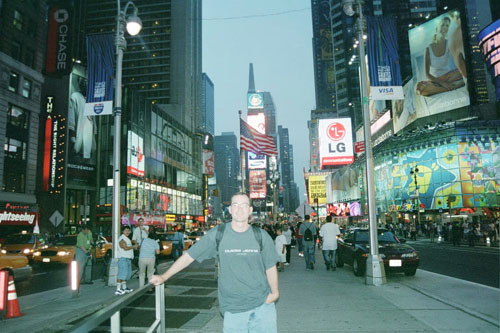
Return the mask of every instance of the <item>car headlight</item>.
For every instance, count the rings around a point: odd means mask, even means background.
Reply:
[[[68,252],[64,251],[58,251],[57,254],[59,256],[65,256],[69,254]]]
[[[24,249],[23,252],[25,254],[29,254],[30,253],[30,249]]]
[[[41,252],[39,251],[37,251],[33,253],[33,256],[40,256],[41,254]]]
[[[196,237],[196,241],[199,241],[200,239],[200,237]]]
[[[401,257],[404,258],[413,258],[417,257],[417,253],[415,252],[412,252],[403,254],[402,255]]]
[[[165,245],[163,245],[163,249],[166,250],[167,248],[167,246]]]
[[[2,249],[1,252],[2,254],[6,254],[8,252],[6,250]]]

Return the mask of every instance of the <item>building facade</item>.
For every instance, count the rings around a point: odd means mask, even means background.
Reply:
[[[214,84],[206,73],[203,73],[202,78],[202,124],[203,130],[211,134],[212,136],[215,135],[215,114],[214,91]]]
[[[224,212],[230,204],[232,195],[240,190],[240,183],[238,180],[240,173],[240,155],[237,143],[237,136],[232,132],[222,132],[221,135],[214,136],[215,170],[217,181],[217,185],[221,193],[219,193],[223,207]]]

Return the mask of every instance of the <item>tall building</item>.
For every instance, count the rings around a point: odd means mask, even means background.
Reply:
[[[240,156],[237,144],[237,138],[234,132],[222,132],[222,134],[214,137],[214,150],[215,154],[214,158],[215,166],[215,171],[217,179],[217,184],[220,190],[221,201],[224,207],[230,206],[231,196],[240,190],[240,185],[238,181],[238,177],[240,172]]]
[[[202,124],[203,130],[215,136],[215,129],[214,106],[215,108],[214,99],[214,84],[206,73],[203,73],[202,78]]]
[[[283,208],[285,212],[292,212],[296,207],[294,205],[293,190],[295,187],[294,179],[293,175],[294,171],[293,156],[293,146],[289,142],[289,133],[288,128],[285,128],[280,125],[278,127],[279,155],[279,164],[281,168],[281,184],[284,190],[279,192],[283,199]]]
[[[168,213],[168,222],[184,224],[187,228],[203,220],[201,160],[201,138],[195,134],[202,119],[201,24],[201,1],[170,1],[150,0],[134,2],[144,26],[139,35],[132,37],[125,33],[127,44],[123,60],[121,155],[120,210],[122,223],[135,223],[139,217],[144,217],[147,223],[163,224]],[[68,14],[68,34],[64,38],[71,41],[67,56],[70,61],[65,72],[48,72],[43,94],[44,98],[54,97],[53,113],[59,117],[58,136],[46,130],[45,137],[55,137],[63,148],[58,152],[63,158],[56,160],[58,187],[55,193],[48,191],[40,184],[39,196],[44,203],[41,218],[43,226],[50,226],[49,217],[57,211],[64,217],[64,229],[75,228],[79,223],[90,222],[99,231],[109,235],[111,227],[112,186],[108,183],[113,177],[114,118],[110,116],[86,118],[80,110],[86,89],[86,36],[97,34],[110,34],[115,41],[117,1],[74,0],[66,2],[51,1],[52,7],[63,8]],[[87,140],[89,149],[87,153],[79,148],[78,132]],[[121,1],[121,10],[125,8],[127,1]],[[49,45],[54,36],[49,34]],[[41,151],[41,156],[46,157],[46,151]],[[133,11],[129,6],[128,16]]]
[[[0,152],[0,211],[12,214],[0,218],[0,233],[4,235],[22,228],[31,228],[38,223],[38,203],[35,196],[36,192],[37,170],[41,165],[36,152],[40,148],[39,141],[41,91],[44,78],[42,74],[46,36],[46,0],[21,2],[14,0],[5,0],[0,2],[0,77],[0,146],[4,147]]]

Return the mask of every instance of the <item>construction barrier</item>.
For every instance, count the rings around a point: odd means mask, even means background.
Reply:
[[[22,313],[21,314],[19,305],[13,276],[9,276],[8,283],[7,305],[7,311],[5,319],[6,318],[7,319],[19,317],[24,315],[24,313]]]
[[[7,307],[7,291],[8,271],[0,271],[0,318],[5,318],[6,311]]]

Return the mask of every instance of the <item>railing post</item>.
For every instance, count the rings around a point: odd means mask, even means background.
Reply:
[[[118,310],[111,316],[110,321],[111,326],[110,327],[111,333],[119,333],[121,332],[120,317],[120,310]]]
[[[160,320],[160,324],[157,330],[157,332],[161,333],[165,333],[165,288],[164,284],[162,284],[155,287],[155,298],[156,302],[155,306],[156,312],[156,320]]]

